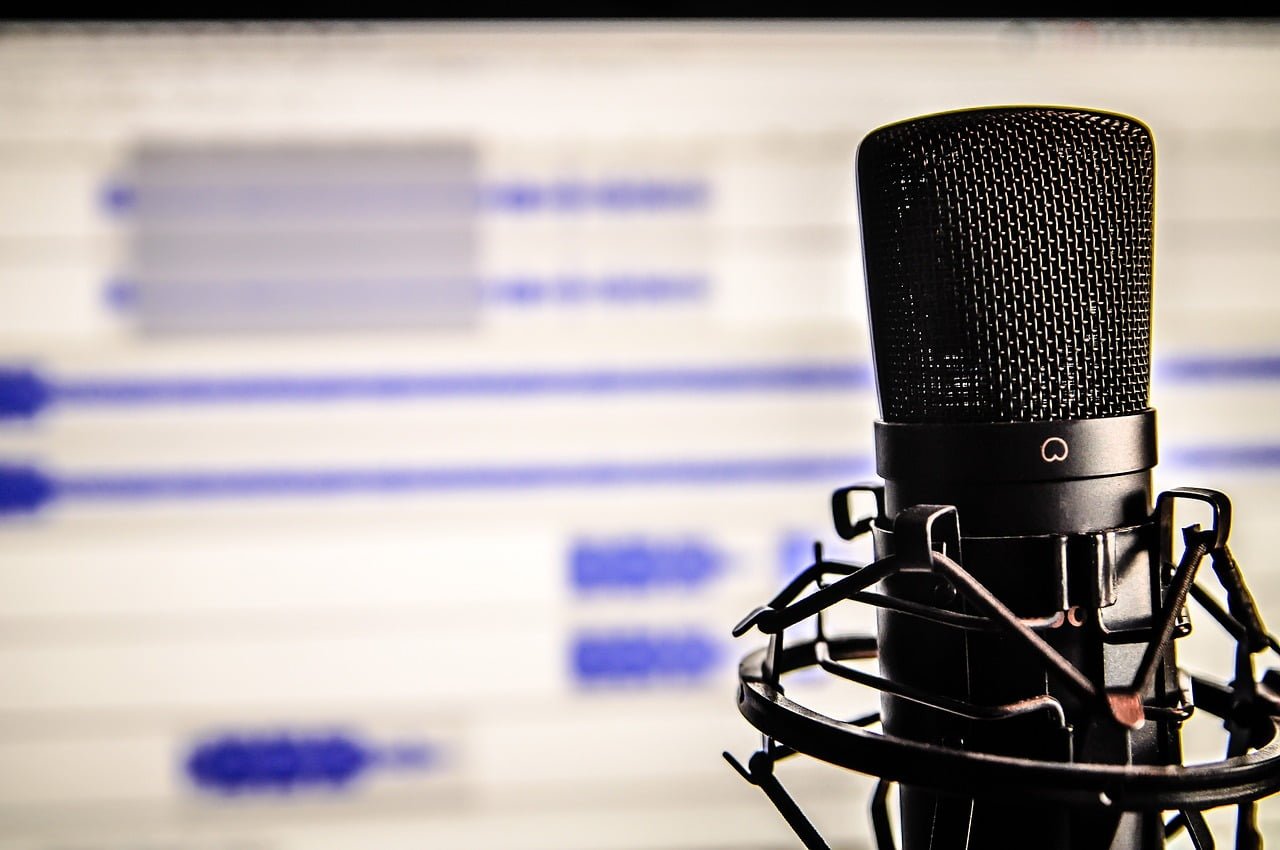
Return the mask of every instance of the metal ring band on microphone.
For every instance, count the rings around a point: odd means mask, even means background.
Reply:
[[[1004,423],[875,423],[877,471],[886,481],[921,480],[979,482],[1026,482],[1092,478],[1149,470],[1157,463],[1155,410],[1150,409],[1130,416],[1074,420]]]

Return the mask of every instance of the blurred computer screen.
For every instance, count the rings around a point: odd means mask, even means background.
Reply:
[[[815,538],[843,554],[824,514],[831,489],[872,475],[871,423],[875,416],[851,163],[860,138],[878,125],[932,111],[999,103],[1071,104],[1132,114],[1151,125],[1159,150],[1154,400],[1163,424],[1158,486],[1201,485],[1229,491],[1236,503],[1235,550],[1263,606],[1280,621],[1280,573],[1268,559],[1280,466],[1280,287],[1280,26],[1256,22],[884,21],[9,25],[0,29],[0,840],[4,848],[694,848],[795,846],[782,819],[719,758],[756,744],[733,704],[737,656],[728,628],[808,560]],[[814,819],[844,847],[868,846],[865,779],[812,765],[786,768]],[[1212,635],[1182,658],[1228,674]],[[814,683],[853,716],[867,697]],[[1280,809],[1262,806],[1263,829],[1280,835]]]

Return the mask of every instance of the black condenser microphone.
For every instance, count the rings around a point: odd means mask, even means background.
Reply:
[[[1146,626],[1152,617],[1147,518],[1151,508],[1150,470],[1156,462],[1154,412],[1148,409],[1152,259],[1154,152],[1149,129],[1130,118],[1072,110],[1004,109],[953,113],[880,128],[863,141],[857,156],[858,183],[873,346],[883,421],[876,425],[877,458],[888,517],[919,504],[952,505],[962,524],[963,566],[1022,619],[1073,617],[1044,636],[1089,679],[1127,686],[1138,667],[1142,646],[1105,643],[1104,632]],[[995,723],[976,723],[888,694],[883,699],[884,730],[904,737],[1008,755],[1099,762],[1166,764],[1180,760],[1168,720],[1124,729],[1108,718],[1093,719],[1075,695],[999,635],[969,634],[887,611],[878,618],[882,676],[976,704],[1006,705],[1047,696],[1058,701],[1069,722],[1062,724],[1053,704]],[[1080,841],[1081,819],[1053,809],[995,804],[974,806],[971,828],[976,847],[994,846],[999,835],[1022,836],[1039,821],[1047,837],[1040,847],[1106,848],[1096,837]],[[949,801],[909,786],[901,790],[905,847],[928,847],[935,821]],[[895,596],[927,604],[946,591],[931,574],[903,573],[884,584]],[[1070,585],[1081,561],[1109,571],[1114,585],[1102,599],[1077,599]],[[1178,682],[1157,675],[1142,697],[1167,702]],[[1159,827],[1128,817],[1124,847],[1160,846],[1131,834]],[[894,550],[894,534],[886,528],[877,537],[877,556]],[[1104,564],[1089,550],[1093,532],[1108,532],[1102,540]],[[1110,610],[1122,591],[1126,612]],[[1161,658],[1159,672],[1174,671],[1170,658]],[[1082,623],[1096,609],[1098,630]]]
[[[754,627],[771,637],[768,647],[743,659],[739,708],[766,736],[765,747],[739,772],[764,789],[809,848],[826,845],[772,773],[775,761],[800,753],[880,777],[872,814],[879,848],[894,847],[886,801],[890,781],[899,783],[899,829],[904,850],[1034,847],[1052,850],[1149,850],[1185,827],[1198,848],[1212,841],[1200,811],[1224,804],[1238,804],[1237,847],[1259,846],[1252,801],[1280,787],[1279,702],[1253,675],[1252,654],[1274,647],[1227,547],[1231,503],[1217,491],[1180,488],[1152,500],[1151,471],[1156,462],[1155,412],[1149,408],[1155,151],[1149,128],[1130,117],[1071,108],[1003,107],[945,113],[889,125],[869,134],[857,152],[857,179],[873,349],[882,420],[875,425],[877,470],[886,484],[844,487],[833,496],[833,518],[841,538],[872,534],[876,560],[869,566],[828,560],[815,543],[814,565],[734,630],[739,635]],[[782,674],[810,665],[880,691],[880,713],[852,719],[829,719],[787,699]],[[1232,684],[1181,676],[1173,642],[1190,632],[1187,597],[1193,596],[1238,642]],[[1230,738],[1226,760],[1183,767],[1180,729],[1197,705],[1225,719]],[[829,606],[850,600],[878,607],[876,636],[827,636],[823,616]],[[1213,527],[1188,526],[1175,540],[1174,508],[1188,500],[1206,503]],[[1194,581],[1206,557],[1226,593],[1226,609]],[[817,638],[799,643],[784,638],[788,627],[815,617]],[[849,502],[859,490],[875,497],[875,514],[854,518]],[[851,662],[879,655],[879,674]]]

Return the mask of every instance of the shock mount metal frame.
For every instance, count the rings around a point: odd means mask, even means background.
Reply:
[[[739,668],[738,705],[743,716],[763,734],[763,744],[744,765],[727,752],[723,756],[748,782],[761,788],[808,850],[828,850],[827,843],[774,774],[775,764],[799,753],[879,779],[871,800],[871,821],[878,850],[896,850],[887,804],[892,783],[905,783],[955,795],[1031,799],[1098,808],[1115,813],[1140,810],[1173,813],[1165,825],[1166,838],[1186,829],[1196,850],[1209,850],[1215,842],[1201,812],[1218,806],[1237,805],[1236,850],[1261,849],[1254,801],[1280,789],[1280,669],[1257,680],[1253,656],[1267,649],[1280,653],[1280,643],[1265,627],[1228,544],[1232,508],[1225,494],[1207,489],[1179,488],[1160,494],[1154,511],[1160,534],[1160,567],[1169,577],[1160,609],[1143,636],[1146,646],[1136,675],[1128,688],[1105,688],[1091,680],[1040,636],[1080,613],[1074,607],[1043,618],[1019,618],[947,552],[959,553],[959,521],[954,506],[919,505],[902,511],[894,520],[895,554],[865,565],[827,559],[816,541],[813,562],[767,604],[752,611],[732,631],[737,638],[754,628],[768,637],[767,646],[744,657]],[[874,635],[829,636],[824,617],[832,605],[850,600],[968,631],[1003,631],[1031,650],[1052,676],[1092,709],[1094,717],[1132,729],[1156,717],[1181,723],[1198,708],[1221,719],[1228,734],[1226,757],[1214,763],[1187,765],[1123,765],[1016,758],[915,741],[871,730],[880,720],[878,712],[848,720],[830,718],[787,698],[781,676],[815,666],[837,677],[968,719],[994,720],[1037,711],[1052,712],[1065,725],[1062,705],[1051,694],[997,706],[976,705],[894,682],[844,663],[878,656]],[[1190,631],[1185,608],[1188,597],[1196,601],[1235,641],[1234,678],[1228,684],[1192,675],[1192,692],[1171,705],[1144,704],[1143,698],[1171,641]],[[975,613],[962,613],[874,592],[873,585],[903,570],[928,570],[944,579]],[[851,541],[868,534],[885,511],[882,486],[857,485],[836,491],[831,500],[836,532]],[[1194,524],[1182,529],[1184,551],[1174,566],[1174,511],[1178,502],[1203,502],[1213,511],[1213,526],[1206,531]],[[1206,556],[1226,596],[1226,608],[1195,579]],[[851,493],[870,493],[876,499],[876,514],[853,518],[848,507]],[[816,622],[813,639],[787,642],[788,630],[810,618]]]

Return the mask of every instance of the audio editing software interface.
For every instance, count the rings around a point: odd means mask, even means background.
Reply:
[[[724,764],[721,749],[745,758],[759,742],[734,705],[737,662],[760,638],[731,639],[729,628],[811,560],[817,539],[838,559],[868,556],[830,531],[829,492],[873,475],[872,426],[876,413],[853,179],[856,144],[875,126],[926,113],[982,104],[1071,104],[1132,114],[1152,126],[1158,153],[1153,402],[1162,423],[1157,485],[1224,489],[1235,501],[1234,550],[1273,628],[1280,626],[1280,565],[1273,556],[1280,475],[1280,27],[1270,24],[877,21],[823,24],[585,23],[6,25],[0,43],[0,848],[55,850],[354,850],[358,848],[703,848],[796,846],[772,805]],[[846,847],[867,847],[867,779],[812,763],[779,767],[823,833]],[[1179,644],[1184,664],[1230,679],[1229,643],[1193,609],[1193,636]],[[813,701],[850,718],[873,708],[875,694],[818,679]],[[1218,758],[1225,739],[1211,721],[1187,742],[1189,756]],[[1280,836],[1280,807],[1262,803],[1263,832]]]

